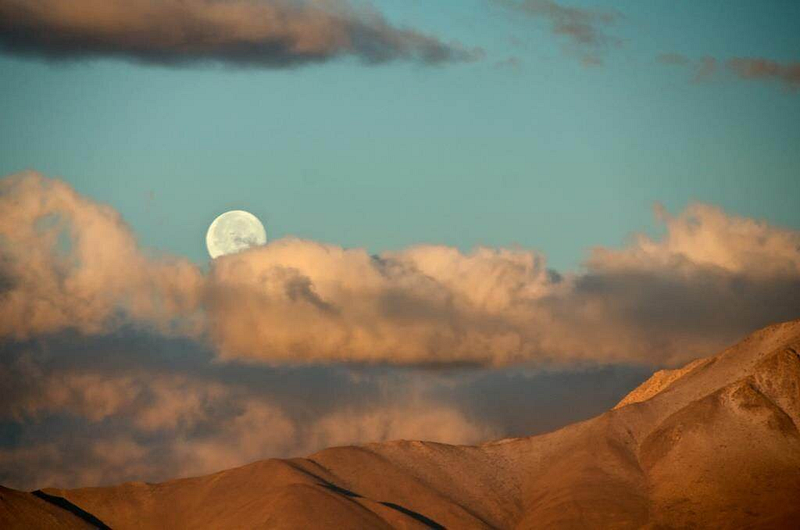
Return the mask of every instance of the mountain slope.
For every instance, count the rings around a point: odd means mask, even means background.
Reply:
[[[604,415],[542,436],[503,440],[473,447],[405,441],[328,449],[303,459],[268,460],[211,475],[156,484],[131,483],[113,487],[50,491],[96,516],[114,528],[201,528],[236,527],[481,528],[675,528],[698,527],[731,528],[789,528],[800,519],[800,320],[766,328],[717,355],[672,372],[656,374]]]
[[[47,495],[40,492],[29,493],[17,491],[0,486],[0,528],[16,528],[32,530],[39,529],[86,529],[102,527],[102,522],[62,499],[49,499]]]

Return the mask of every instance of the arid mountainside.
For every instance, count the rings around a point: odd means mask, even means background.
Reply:
[[[28,493],[0,490],[0,527],[21,527],[82,527],[90,514],[112,528],[515,528],[796,528],[800,515],[800,320],[767,327],[715,356],[694,362],[682,369],[658,372],[606,414],[545,435],[496,441],[477,446],[453,446],[428,442],[404,441],[327,449],[306,458],[264,461],[202,477],[175,480],[159,484],[129,483],[111,487],[45,491],[50,503]],[[71,512],[52,503],[61,497]]]

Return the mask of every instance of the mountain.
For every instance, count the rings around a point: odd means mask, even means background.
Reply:
[[[263,461],[202,477],[174,480],[159,484],[129,483],[117,486],[41,492],[50,502],[31,494],[0,489],[0,526],[34,528],[30,522],[35,515],[39,527],[53,528],[53,516],[65,527],[79,527],[93,517],[113,528],[444,528],[798,528],[800,515],[800,320],[767,327],[715,356],[693,362],[680,370],[659,371],[604,415],[540,436],[500,440],[477,446],[456,446],[412,440],[327,449],[306,458]],[[55,501],[64,503],[68,508],[56,508]]]

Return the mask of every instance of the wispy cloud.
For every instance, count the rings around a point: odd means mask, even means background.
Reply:
[[[656,59],[659,63],[666,65],[690,68],[694,71],[693,81],[708,81],[721,69],[719,65],[724,64],[724,70],[741,80],[771,82],[782,86],[792,91],[800,90],[800,62],[789,62],[783,63],[764,58],[755,58],[735,57],[723,62],[714,57],[706,56],[695,60],[679,53],[667,53],[659,55]]]
[[[703,82],[709,80],[713,76],[717,69],[717,61],[714,57],[706,56],[698,60],[696,64],[693,79],[696,82]]]
[[[551,0],[491,0],[495,3],[510,10],[547,21],[553,33],[566,39],[569,44],[568,49],[577,54],[584,63],[588,65],[602,64],[602,55],[607,48],[620,45],[621,41],[607,32],[607,28],[623,18],[621,13],[613,9],[590,9],[574,7],[561,4]]]
[[[675,67],[690,68],[693,72],[692,80],[697,83],[708,81],[713,77],[717,70],[717,61],[714,57],[708,56],[703,57],[697,60],[693,60],[683,54],[675,53],[665,53],[657,56],[656,61],[664,65]]]
[[[689,64],[690,60],[685,55],[677,53],[665,53],[657,56],[656,60],[663,64],[670,65],[674,65],[681,66]]]
[[[728,68],[741,79],[752,80],[759,80],[778,83],[792,90],[796,90],[800,89],[800,62],[791,62],[783,63],[763,58],[747,58],[737,57],[731,59],[727,62]]]
[[[55,60],[100,57],[118,57],[164,65],[174,65],[210,61],[242,66],[285,68],[323,62],[339,57],[352,56],[367,64],[377,64],[397,60],[406,60],[426,64],[437,64],[476,60],[482,56],[482,51],[444,42],[436,37],[411,29],[395,27],[374,9],[364,7],[356,8],[345,1],[305,0],[136,0],[0,0],[0,48],[12,53],[33,55]]]

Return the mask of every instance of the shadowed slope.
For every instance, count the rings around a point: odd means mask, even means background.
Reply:
[[[479,528],[640,528],[725,527],[780,528],[800,519],[800,359],[800,320],[763,329],[718,355],[676,371],[657,374],[634,391],[614,409],[598,417],[542,436],[503,440],[474,447],[403,441],[328,449],[304,459],[268,460],[208,476],[151,484],[132,483],[113,487],[54,491],[116,528],[146,527],[209,528],[235,525],[240,527]]]
[[[0,528],[11,530],[16,529],[34,530],[39,529],[78,529],[103,528],[103,523],[84,511],[76,508],[76,510],[70,509],[70,504],[62,499],[63,503],[59,503],[56,499],[44,499],[35,493],[20,492],[0,486]]]

